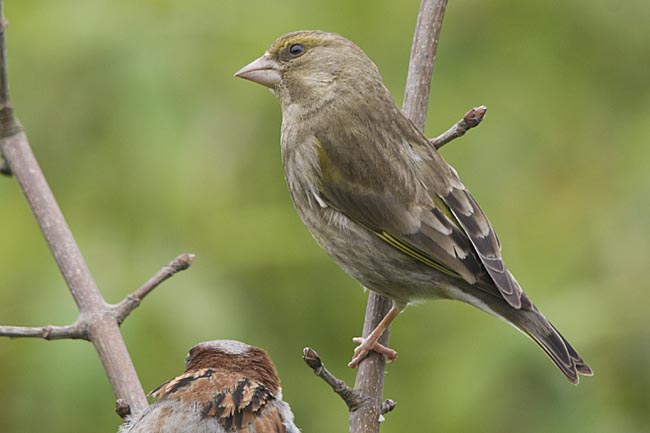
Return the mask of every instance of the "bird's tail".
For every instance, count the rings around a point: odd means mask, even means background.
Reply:
[[[523,308],[518,310],[509,307],[503,316],[505,319],[537,343],[568,379],[572,383],[577,384],[579,381],[579,374],[590,376],[594,373],[573,347],[545,317],[531,304],[529,309]]]
[[[592,370],[572,346],[530,301],[525,294],[522,300],[522,305],[520,309],[515,309],[502,300],[496,301],[493,296],[488,296],[483,292],[473,292],[479,298],[491,298],[488,303],[482,303],[477,306],[485,311],[505,320],[537,343],[568,379],[576,385],[579,381],[579,374],[590,376],[594,374]],[[481,299],[487,302],[488,299]]]
[[[590,376],[594,373],[578,353],[571,345],[543,315],[533,307],[533,310],[525,311],[519,311],[516,315],[518,318],[513,321],[513,324],[537,343],[572,383],[577,384],[579,381],[578,373],[584,375]]]

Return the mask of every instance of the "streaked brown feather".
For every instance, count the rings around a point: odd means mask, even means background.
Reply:
[[[268,433],[286,433],[279,408],[272,404],[277,397],[264,385],[241,375],[209,368],[189,371],[163,384],[150,393],[156,398],[163,399],[173,399],[186,402],[198,401],[203,402],[200,411],[204,417],[216,417],[226,431],[240,431],[248,428],[253,424],[257,426],[266,425],[274,430],[261,430],[256,427],[254,431]]]
[[[286,433],[286,428],[283,422],[280,408],[277,406],[273,406],[268,408],[263,417],[257,417],[254,421],[253,425],[256,432],[273,433]]]

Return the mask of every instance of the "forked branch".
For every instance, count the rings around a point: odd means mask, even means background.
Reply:
[[[132,311],[139,306],[143,299],[163,282],[178,272],[187,269],[192,264],[195,255],[186,253],[178,256],[154,275],[144,284],[117,304],[105,304],[104,308],[96,314],[107,314],[113,318],[120,325]],[[64,326],[49,325],[41,327],[0,326],[0,337],[19,338],[40,338],[48,340],[69,339],[76,339],[91,340],[90,330],[95,320],[94,315],[80,314],[76,321],[70,325]]]
[[[303,349],[303,359],[308,366],[312,369],[315,375],[319,377],[330,386],[335,393],[342,399],[350,412],[355,411],[366,405],[372,404],[369,398],[365,396],[356,389],[351,388],[343,381],[335,377],[330,371],[326,369],[317,352],[311,348],[308,347]],[[391,400],[385,400],[381,406],[381,415],[392,411],[397,404]]]
[[[12,337],[32,337],[50,339],[73,338],[90,340],[94,346],[104,367],[117,399],[121,399],[135,413],[147,408],[147,400],[119,329],[119,324],[156,285],[151,284],[115,307],[106,303],[95,282],[33,153],[24,130],[15,116],[10,103],[7,70],[5,37],[7,24],[3,14],[3,1],[0,0],[0,151],[5,163],[3,172],[13,174],[32,210],[55,260],[79,309],[79,318],[70,326],[47,326],[38,328],[0,327],[0,335]],[[166,270],[161,282],[170,276],[170,271]]]

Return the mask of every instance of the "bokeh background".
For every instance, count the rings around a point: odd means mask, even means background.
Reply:
[[[332,371],[352,384],[354,373],[345,367],[353,348],[350,338],[360,332],[367,295],[315,245],[295,213],[283,181],[279,147],[280,109],[264,88],[232,77],[233,72],[261,54],[278,35],[291,30],[315,28],[339,32],[362,46],[378,65],[397,101],[402,99],[412,35],[419,2],[376,0],[351,2],[159,0],[67,1],[6,1],[11,95],[37,156],[106,299],[117,302],[180,252],[197,253],[196,265],[158,288],[121,328],[145,389],[151,389],[182,370],[186,350],[197,342],[217,338],[239,339],[268,349],[281,374],[286,395],[304,432],[347,431],[347,413],[341,401],[302,364],[301,349],[309,344],[318,350]],[[451,0],[444,21],[426,130],[430,137],[444,131],[474,105],[485,104],[490,109],[483,125],[442,150],[488,213],[501,238],[508,264],[529,294],[578,349],[597,373],[576,387],[570,386],[536,346],[501,322],[459,303],[433,302],[411,308],[396,321],[390,341],[401,357],[387,369],[385,396],[400,403],[383,426],[382,432],[598,432],[637,433],[650,431],[650,284],[647,277],[650,258],[650,7],[646,0],[536,2]],[[113,394],[92,346],[81,341],[0,340],[0,429],[3,433],[116,431]],[[76,309],[14,179],[0,179],[0,323],[7,325],[68,324],[76,318]]]

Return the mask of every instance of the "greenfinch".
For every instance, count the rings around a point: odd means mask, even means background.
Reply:
[[[281,149],[286,182],[298,214],[315,239],[344,270],[367,288],[391,298],[394,305],[378,326],[365,339],[355,339],[359,344],[349,365],[355,368],[372,349],[394,359],[397,353],[379,344],[378,339],[396,316],[409,304],[428,299],[453,299],[462,301],[508,322],[536,342],[572,383],[578,383],[578,374],[591,375],[592,371],[578,353],[534,305],[504,263],[499,240],[489,220],[453,169],[398,107],[384,84],[376,66],[358,46],[340,35],[318,31],[299,31],[283,35],[259,58],[238,71],[235,76],[270,87],[282,108]]]

